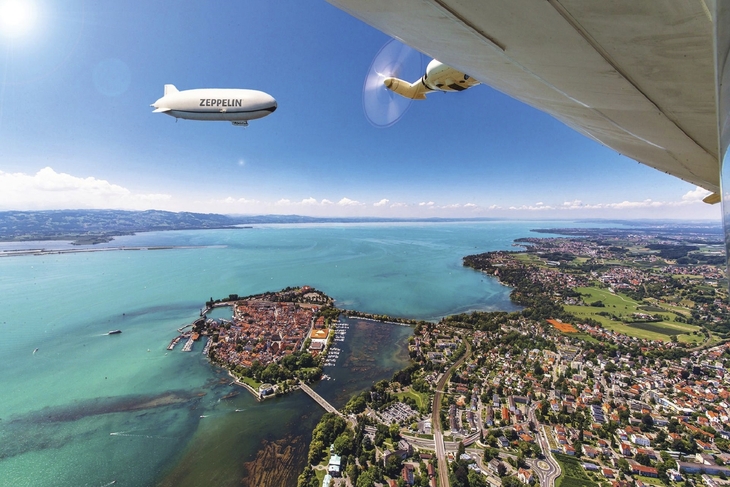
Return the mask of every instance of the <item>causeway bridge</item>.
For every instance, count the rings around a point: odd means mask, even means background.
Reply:
[[[315,400],[318,404],[324,408],[327,412],[334,413],[344,418],[344,415],[312,389],[304,383],[300,382],[300,387],[302,391],[303,391]]]

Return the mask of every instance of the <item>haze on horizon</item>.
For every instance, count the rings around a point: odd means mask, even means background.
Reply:
[[[432,93],[425,102],[415,102],[397,125],[381,130],[368,124],[361,106],[361,87],[373,57],[390,38],[324,2],[217,2],[214,7],[206,2],[109,4],[72,0],[59,4],[45,0],[0,0],[4,15],[0,33],[0,210],[108,208],[208,212],[227,214],[292,214],[341,217],[483,217],[532,219],[621,218],[720,219],[720,207],[700,203],[709,192],[634,162],[583,136],[550,117],[483,85],[459,94]],[[275,96],[280,107],[274,114],[243,129],[227,123],[180,121],[151,113],[150,104],[160,97],[166,82],[183,89],[207,87],[255,88]]]

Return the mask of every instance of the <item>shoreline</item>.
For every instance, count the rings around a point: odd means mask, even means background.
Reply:
[[[125,251],[147,251],[162,250],[185,249],[195,249],[216,247],[218,246],[132,246],[128,247],[124,246],[118,247],[84,248],[60,249],[38,249],[16,250],[0,250],[0,258],[7,257],[16,257],[35,256],[59,254],[87,253],[98,252]]]
[[[244,382],[240,381],[233,375],[231,371],[223,367],[222,367],[227,373],[231,378],[233,383],[244,388],[253,395],[255,399],[259,402],[263,402],[267,397],[262,398],[254,388]],[[276,395],[271,395],[274,396]]]
[[[397,322],[378,319],[374,318],[351,315],[345,314],[345,318],[349,319],[353,319],[370,321],[387,324],[391,325],[407,327],[412,327],[417,325],[414,324]]]

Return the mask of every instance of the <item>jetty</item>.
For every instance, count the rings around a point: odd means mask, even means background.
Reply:
[[[192,351],[192,349],[194,342],[195,341],[193,336],[191,335],[183,347],[182,351],[184,352],[188,352]]]
[[[184,336],[183,335],[179,335],[171,340],[170,344],[168,345],[167,350],[173,350],[175,346],[179,343]]]

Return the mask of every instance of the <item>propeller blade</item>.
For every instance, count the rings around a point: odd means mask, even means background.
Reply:
[[[363,108],[367,119],[373,126],[381,128],[390,127],[398,121],[408,109],[412,101],[397,94],[387,89],[383,83],[386,78],[395,77],[411,81],[419,79],[424,73],[423,55],[414,49],[396,40],[392,39],[382,47],[373,60],[366,76],[363,86]]]

